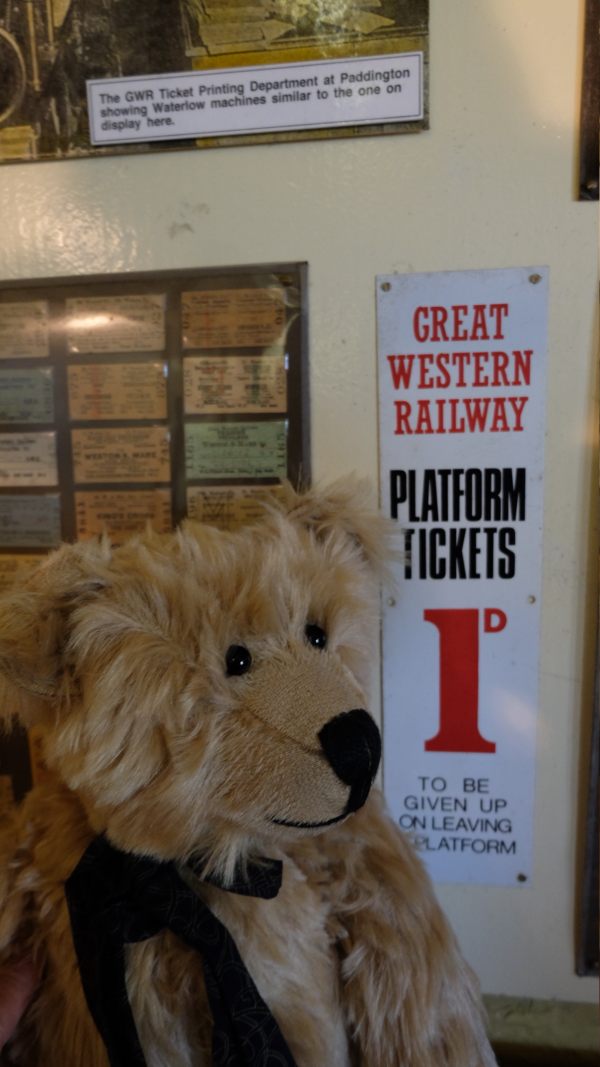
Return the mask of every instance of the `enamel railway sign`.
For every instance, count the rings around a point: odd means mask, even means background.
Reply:
[[[413,838],[435,881],[500,885],[527,885],[531,878],[542,544],[542,495],[548,271],[541,267],[381,277],[377,281],[381,501],[384,512],[397,523],[396,583],[383,591],[384,788],[395,820]]]

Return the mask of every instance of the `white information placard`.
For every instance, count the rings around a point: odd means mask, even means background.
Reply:
[[[413,837],[435,881],[526,886],[531,877],[542,540],[542,495],[548,270],[533,268],[378,277],[377,288],[381,498],[384,510],[397,524],[402,561],[395,564],[397,587],[384,590],[383,663],[384,735],[384,788],[395,820]]]
[[[87,87],[91,144],[98,145],[246,134],[288,130],[413,121],[423,118],[423,52],[224,69],[110,79],[88,80]]]

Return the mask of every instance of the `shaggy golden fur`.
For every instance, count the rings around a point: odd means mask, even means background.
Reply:
[[[326,493],[289,494],[258,526],[229,534],[189,523],[166,539],[150,533],[112,551],[107,542],[62,547],[0,605],[0,668],[5,686],[1,706],[29,725],[43,725],[46,761],[54,779],[34,789],[0,836],[0,962],[30,951],[43,973],[42,985],[11,1046],[11,1061],[24,1067],[107,1067],[106,1055],[84,1002],[70,934],[63,884],[94,835],[103,831],[118,848],[182,862],[200,852],[209,870],[228,880],[239,862],[265,856],[284,860],[283,886],[276,900],[249,899],[203,884],[197,890],[229,929],[263,998],[270,1007],[300,1067],[491,1067],[495,1062],[485,1035],[475,980],[462,959],[418,857],[387,816],[375,790],[361,810],[340,820],[350,791],[325,759],[317,735],[327,721],[342,711],[364,707],[377,622],[376,572],[385,550],[381,524],[363,506],[355,486],[338,485]],[[167,933],[128,949],[128,991],[149,1067],[205,1067],[210,1063],[211,1025],[199,958]],[[227,677],[223,661],[231,644],[249,648],[253,667],[241,677]],[[306,643],[306,624],[322,627],[329,637],[324,651]],[[330,823],[313,829],[280,824],[287,823]]]

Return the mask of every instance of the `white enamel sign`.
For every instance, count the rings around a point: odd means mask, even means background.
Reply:
[[[396,522],[402,559],[395,564],[396,589],[384,589],[383,664],[384,736],[384,787],[394,818],[413,838],[435,881],[527,886],[531,878],[542,541],[542,494],[548,271],[532,268],[378,277],[377,286],[381,498],[384,511]]]

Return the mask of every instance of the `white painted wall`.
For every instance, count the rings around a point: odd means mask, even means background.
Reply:
[[[322,479],[353,469],[377,479],[377,455],[374,284],[375,273],[548,264],[551,269],[551,302],[541,700],[539,727],[534,883],[527,889],[440,888],[440,895],[487,992],[582,1000],[596,999],[596,981],[574,977],[574,881],[582,726],[590,702],[595,535],[592,529],[595,469],[597,316],[597,206],[573,201],[584,0],[431,0],[431,131],[416,135],[15,166],[0,168],[0,279],[300,260],[310,263],[310,346],[314,473]]]

